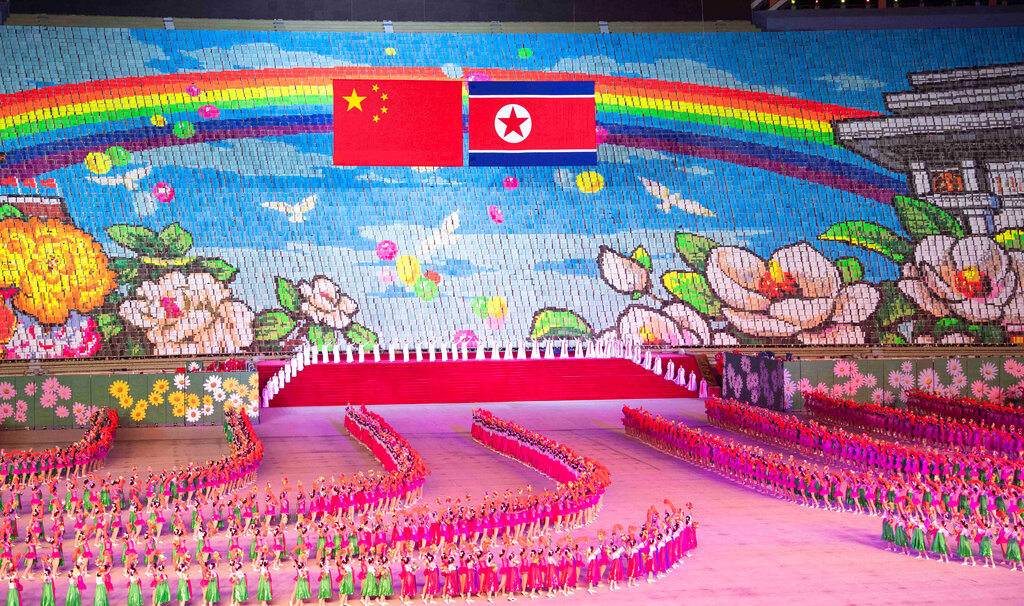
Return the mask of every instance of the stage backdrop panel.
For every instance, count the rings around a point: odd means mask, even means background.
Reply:
[[[207,425],[223,423],[225,406],[243,406],[255,424],[259,419],[258,396],[258,375],[254,372],[224,372],[218,373],[139,374],[64,375],[42,377],[0,377],[0,429],[37,428],[64,428],[84,425],[92,411],[98,408],[112,408],[118,411],[121,425],[127,427],[159,425]]]
[[[774,410],[782,410],[784,403],[784,369],[782,361],[759,356],[755,357],[725,352],[725,360],[722,385],[723,398],[731,398],[751,405]]]

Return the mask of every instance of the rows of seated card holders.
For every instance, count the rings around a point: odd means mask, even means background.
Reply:
[[[666,230],[730,232],[763,255],[793,241],[787,236],[846,218],[864,218],[895,226],[892,215],[860,197],[822,187],[814,190],[821,198],[803,213],[773,212],[771,206],[797,194],[785,178],[767,178],[759,169],[685,158],[653,159],[638,152],[598,166],[607,183],[599,199],[580,192],[573,183],[578,169],[524,168],[480,171],[483,180],[453,169],[420,174],[403,169],[331,170],[330,104],[233,109],[230,102],[222,109],[221,120],[241,120],[259,135],[272,118],[313,114],[304,127],[325,132],[269,138],[284,159],[301,147],[302,158],[323,163],[307,170],[264,155],[243,140],[205,143],[221,156],[220,171],[202,167],[205,156],[189,145],[134,152],[131,168],[153,164],[158,172],[142,183],[144,193],[158,178],[180,184],[178,200],[155,211],[141,207],[137,194],[95,185],[77,165],[53,168],[61,196],[67,200],[70,221],[108,243],[104,228],[121,223],[161,228],[177,221],[194,235],[196,252],[212,249],[243,272],[255,267],[244,262],[250,248],[271,248],[259,279],[235,279],[231,297],[252,303],[254,313],[278,305],[268,294],[277,275],[299,282],[320,274],[334,278],[371,318],[385,343],[394,332],[439,339],[472,324],[467,304],[453,317],[453,305],[418,305],[412,317],[389,317],[390,299],[366,295],[394,289],[378,282],[377,266],[342,265],[327,247],[305,254],[289,244],[366,249],[376,244],[357,228],[399,223],[436,228],[447,214],[459,209],[465,233],[494,235],[494,250],[476,241],[450,244],[446,256],[470,261],[469,272],[502,267],[504,234],[565,234],[556,243],[566,259],[581,260],[585,277],[594,278],[598,245],[605,242],[627,255],[637,245],[659,250],[654,276],[686,267],[679,257],[672,258]],[[881,92],[905,89],[906,72],[937,64],[997,62],[1020,43],[1020,35],[994,31],[865,33],[861,32],[706,37],[679,35],[402,35],[11,28],[0,29],[6,67],[0,78],[0,93],[109,78],[154,76],[161,73],[251,69],[323,68],[351,64],[375,66],[367,75],[387,78],[399,66],[438,66],[438,75],[467,79],[475,67],[526,70],[530,79],[549,69],[585,79],[603,71],[649,79],[785,93],[800,80],[807,52],[839,74],[870,74],[877,83],[845,90],[826,80],[810,85],[816,101],[881,111]],[[599,122],[622,125],[623,135],[640,134],[652,126],[774,145],[781,161],[794,154],[813,154],[887,174],[877,166],[838,147],[713,124],[681,123],[641,113],[628,116],[601,112]],[[137,117],[90,124],[66,120],[64,127],[1,141],[2,149],[13,156],[23,147],[49,145],[59,150],[65,140],[141,128],[141,138],[167,132]],[[609,288],[573,292],[569,299],[544,303],[574,310],[604,327],[629,303]],[[637,177],[650,177],[708,206],[719,216],[711,221],[680,213],[668,217],[642,189]],[[538,300],[573,278],[574,272],[544,271],[540,260],[532,267],[544,273],[508,277],[497,292],[511,298],[516,290],[536,293]],[[292,223],[259,205],[267,201],[294,203],[315,192],[319,195],[319,209],[305,223]],[[463,297],[496,294],[486,273],[476,273],[459,289]],[[860,255],[868,276],[893,276],[893,266],[878,256]],[[482,210],[490,203],[505,207],[506,223],[491,224]],[[875,52],[883,48],[915,48],[915,57],[906,61]],[[831,257],[853,254],[847,246],[815,243]],[[500,188],[503,176],[516,175],[522,188],[512,193]],[[702,165],[718,175],[703,179],[679,169]],[[545,259],[550,240],[540,240],[526,255]],[[759,82],[745,70],[751,56],[759,57]],[[190,111],[166,116],[167,120],[203,121]],[[121,95],[146,93],[139,85],[126,84]],[[378,182],[387,178],[405,180],[402,188]],[[433,185],[432,175],[463,186]],[[38,108],[53,106],[55,97],[42,96]],[[643,80],[633,80],[636,95],[644,95]],[[441,260],[424,263],[424,269],[447,265]],[[184,193],[193,187],[205,193],[195,198]],[[533,310],[519,308],[513,313],[529,316]],[[762,178],[759,190],[746,187]]]

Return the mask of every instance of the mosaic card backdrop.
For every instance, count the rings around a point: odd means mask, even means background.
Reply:
[[[1003,344],[1024,341],[1024,160],[1017,88],[1024,80],[1024,33],[1016,29],[696,35],[413,35],[62,29],[0,27],[0,339],[6,359],[287,352],[308,343],[508,343],[526,339],[615,337],[649,345],[802,345]],[[597,92],[599,164],[591,167],[536,168],[332,167],[332,78],[490,80],[594,80]]]
[[[258,422],[258,374],[246,372],[220,373],[64,375],[41,377],[0,377],[0,429],[83,427],[97,408],[111,408],[118,411],[120,426],[222,424],[226,407],[244,407],[254,424]]]

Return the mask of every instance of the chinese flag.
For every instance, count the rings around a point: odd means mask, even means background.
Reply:
[[[463,166],[462,83],[458,81],[383,80],[334,80],[334,164],[341,166]]]

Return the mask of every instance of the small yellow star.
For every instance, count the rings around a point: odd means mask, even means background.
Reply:
[[[383,100],[387,100],[388,99],[388,95],[387,93],[383,93],[381,96],[382,101]]]
[[[377,122],[379,122],[379,117],[378,115],[374,115],[372,120],[376,123]]]
[[[386,114],[388,110],[388,108],[384,106],[382,106],[380,110],[382,114]]]
[[[358,96],[354,87],[351,94],[349,97],[342,97],[342,99],[348,102],[348,106],[346,112],[354,108],[359,109],[359,111],[363,111],[361,106],[361,102],[367,97],[362,97]]]
[[[375,84],[373,85],[372,86],[372,91],[376,92],[377,91],[379,90],[379,86]]]

